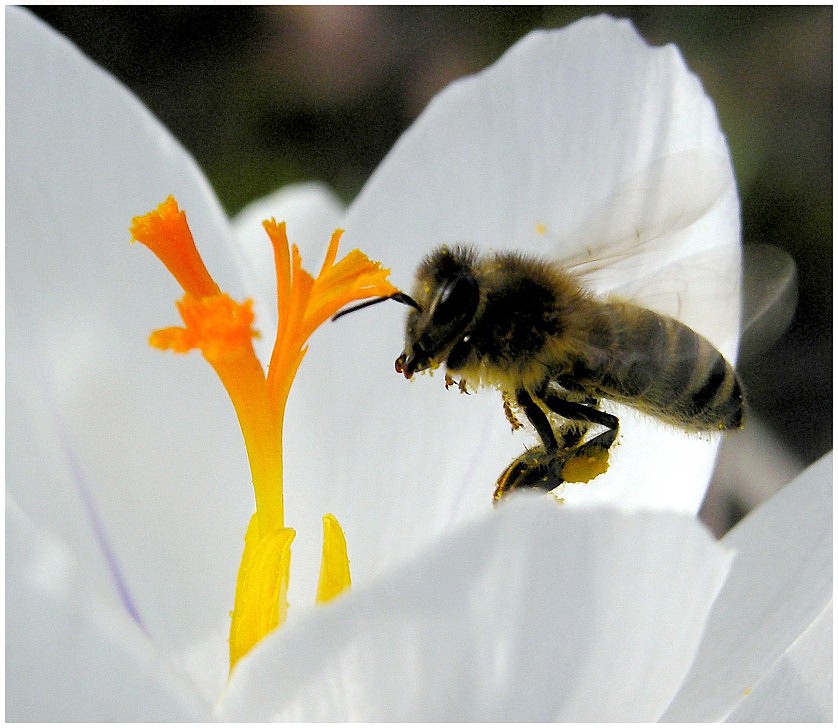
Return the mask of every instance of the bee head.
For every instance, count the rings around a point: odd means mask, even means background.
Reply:
[[[476,255],[471,248],[441,246],[425,258],[417,271],[413,297],[401,292],[367,301],[339,312],[331,318],[335,320],[347,314],[387,300],[393,300],[411,307],[406,320],[405,349],[395,361],[395,370],[409,380],[415,372],[432,368],[447,360],[457,344],[465,345],[468,338],[468,329],[477,312],[480,299],[480,292],[474,268]]]
[[[448,361],[454,347],[466,341],[469,328],[477,312],[480,299],[480,291],[474,269],[476,255],[471,249],[442,246],[430,254],[423,262],[417,271],[413,295],[416,306],[408,313],[405,334],[405,349],[395,362],[396,371],[410,379],[415,372],[435,367],[444,361]]]

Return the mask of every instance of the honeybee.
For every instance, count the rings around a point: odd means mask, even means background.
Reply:
[[[457,379],[462,392],[471,386],[491,385],[503,393],[504,409],[514,428],[519,426],[515,411],[524,415],[540,438],[540,445],[524,452],[500,474],[494,494],[495,503],[519,488],[551,490],[564,482],[584,482],[603,472],[619,430],[619,418],[599,408],[602,399],[626,404],[668,423],[690,431],[722,431],[742,428],[744,405],[743,389],[734,368],[707,339],[677,320],[624,300],[595,297],[567,269],[548,261],[515,253],[478,254],[472,247],[442,245],[427,256],[418,268],[411,296],[400,292],[390,297],[410,307],[406,322],[404,350],[395,361],[395,370],[410,380],[415,373],[446,366],[446,387]],[[343,313],[387,299],[375,299]],[[586,437],[594,427],[598,434]]]

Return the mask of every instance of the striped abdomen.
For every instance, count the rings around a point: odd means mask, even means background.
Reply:
[[[737,429],[742,426],[744,405],[742,388],[733,368],[708,340],[678,321],[629,303],[604,303],[597,306],[594,325],[588,329],[572,377],[573,383],[599,397],[626,403],[666,421],[692,430],[716,430]]]

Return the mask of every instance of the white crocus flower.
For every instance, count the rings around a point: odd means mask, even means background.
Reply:
[[[296,527],[288,622],[241,659],[228,682],[226,637],[241,541],[252,507],[247,464],[230,404],[198,356],[174,360],[146,347],[147,333],[172,321],[177,288],[145,251],[127,246],[130,219],[174,193],[188,216],[206,266],[227,290],[256,297],[259,329],[272,329],[271,283],[260,279],[258,248],[237,246],[222,211],[194,162],[131,95],[25,10],[7,9],[7,718],[24,720],[355,719],[718,719],[829,718],[831,599],[830,459],[810,469],[718,544],[693,519],[713,464],[716,442],[663,429],[621,410],[624,433],[607,474],[582,488],[567,488],[565,508],[549,498],[522,498],[491,509],[493,479],[525,443],[510,434],[495,394],[460,397],[427,378],[408,385],[390,370],[401,345],[400,312],[391,304],[357,314],[315,334],[289,400],[285,432],[286,519]],[[386,262],[402,287],[430,244],[461,240],[579,258],[616,243],[634,254],[590,278],[598,291],[617,290],[680,316],[732,357],[737,343],[738,207],[727,152],[710,103],[673,48],[650,50],[627,24],[600,17],[557,32],[530,35],[489,70],[444,91],[403,138],[341,220],[347,242]],[[354,579],[351,591],[328,606],[310,607],[317,570],[320,515],[336,512],[346,531]],[[297,197],[268,215],[285,218],[309,265],[316,265],[340,208]],[[610,502],[574,508],[570,501]]]

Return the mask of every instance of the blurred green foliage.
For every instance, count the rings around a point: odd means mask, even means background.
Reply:
[[[453,79],[483,68],[532,28],[563,26],[584,15],[602,12],[630,18],[651,44],[676,44],[715,102],[730,143],[742,199],[744,240],[779,244],[795,258],[800,272],[800,305],[790,332],[762,359],[743,372],[751,402],[805,463],[832,448],[832,7],[500,7],[305,6],[259,7],[41,7],[33,10],[131,88],[176,135],[204,168],[227,210],[232,213],[251,200],[294,180],[324,180],[349,202],[398,137],[435,93]]]

